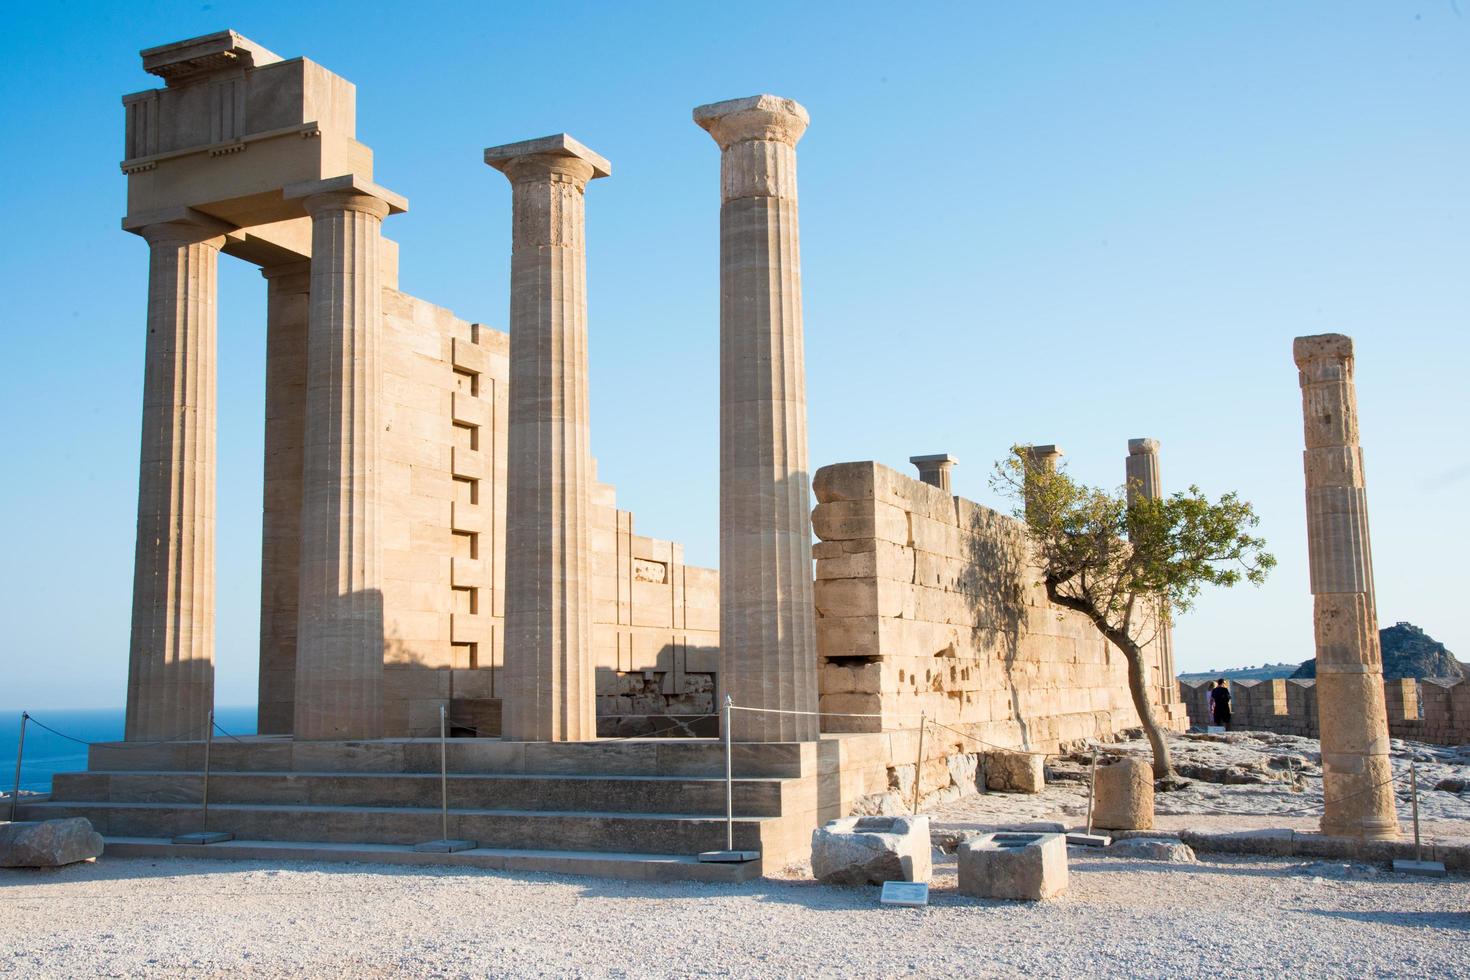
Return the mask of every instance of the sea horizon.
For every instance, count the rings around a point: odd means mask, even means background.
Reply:
[[[20,790],[41,793],[50,793],[52,777],[57,773],[84,771],[87,767],[87,743],[118,741],[124,737],[125,707],[118,707],[25,710],[30,717],[26,729],[20,783]],[[0,792],[8,796],[13,786],[22,710],[0,711]],[[217,706],[216,719],[218,726],[233,735],[256,734],[257,705]]]

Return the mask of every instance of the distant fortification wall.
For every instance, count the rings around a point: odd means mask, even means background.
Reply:
[[[1470,681],[1394,679],[1383,682],[1390,735],[1396,737],[1438,744],[1464,744],[1470,741]],[[1303,679],[1277,679],[1258,681],[1231,681],[1232,705],[1232,728],[1274,732],[1315,738],[1319,736],[1315,680]],[[1191,725],[1209,725],[1208,681],[1180,682],[1181,699],[1187,708]]]

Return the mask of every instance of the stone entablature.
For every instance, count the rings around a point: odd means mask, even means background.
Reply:
[[[921,714],[1001,746],[1043,750],[1139,724],[1127,687],[1125,659],[1080,615],[1051,605],[1036,574],[1023,562],[1024,530],[1016,520],[870,461],[825,466],[815,474],[816,598],[822,712],[879,714],[878,718],[824,718],[824,729],[838,731],[917,728]],[[1164,678],[1156,661],[1150,665],[1151,691],[1161,690]],[[1183,728],[1183,713],[1160,710],[1161,721]]]
[[[1458,745],[1470,742],[1470,681],[1459,679],[1424,679],[1402,678],[1382,681],[1388,729],[1390,736],[1437,744]],[[1266,680],[1231,680],[1229,687],[1232,697],[1232,729],[1255,730],[1315,738],[1319,737],[1316,680],[1291,678]],[[1179,681],[1179,689],[1193,726],[1212,725],[1208,701],[1209,681]]]

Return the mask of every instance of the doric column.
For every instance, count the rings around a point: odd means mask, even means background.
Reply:
[[[563,134],[487,149],[483,159],[510,179],[513,194],[505,600],[502,738],[522,740],[581,741],[596,738],[588,513],[592,468],[589,443],[584,193],[588,181],[611,173],[607,161]]]
[[[267,282],[267,325],[262,535],[258,733],[290,734],[294,720],[301,530],[303,452],[306,411],[306,374],[311,268],[307,260],[260,269]]]
[[[1061,459],[1064,454],[1060,448],[1052,443],[1045,445],[1031,445],[1022,447],[1020,451],[1024,468],[1023,479],[1023,503],[1029,516],[1031,512],[1034,488],[1030,480],[1033,475],[1050,474],[1056,473]]]
[[[1138,500],[1158,500],[1163,498],[1159,453],[1160,442],[1149,437],[1128,440],[1129,455],[1125,459],[1127,501],[1130,507]],[[1175,671],[1171,621],[1160,621],[1157,625],[1152,645],[1156,654],[1159,673],[1158,684],[1161,705],[1171,705],[1179,702],[1178,683]]]
[[[721,150],[720,629],[720,682],[737,705],[814,713],[817,701],[810,513],[795,146],[808,126],[808,112],[795,101],[762,95],[696,107],[693,120],[716,140]],[[744,741],[811,741],[819,737],[818,719],[814,715],[735,712],[731,737]]]
[[[380,442],[381,222],[388,213],[406,209],[401,199],[356,177],[345,177],[288,186],[287,197],[300,198],[313,223],[307,354],[295,695],[293,734],[299,739],[379,738],[382,724],[383,623],[378,465]]]
[[[1303,396],[1309,571],[1314,600],[1317,694],[1325,807],[1320,829],[1326,835],[1388,840],[1398,836],[1373,582],[1362,456],[1359,446],[1352,340],[1344,335],[1328,334],[1295,338],[1293,350]]]
[[[958,460],[954,457],[947,454],[934,454],[910,457],[910,462],[918,468],[920,480],[925,483],[937,487],[946,492],[951,492],[951,473]]]
[[[181,208],[169,220],[133,227],[151,246],[135,568],[125,739],[142,740],[204,736],[214,689],[217,263],[227,225]]]

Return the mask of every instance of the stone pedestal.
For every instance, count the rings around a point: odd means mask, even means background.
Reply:
[[[947,454],[934,454],[910,457],[910,462],[918,469],[920,481],[951,493],[951,473],[958,460],[954,457]]]
[[[1310,579],[1314,599],[1317,693],[1325,804],[1321,827],[1325,835],[1387,840],[1398,836],[1373,582],[1362,456],[1359,448],[1352,340],[1344,335],[1328,334],[1295,338],[1293,352],[1303,396],[1306,491]]]
[[[1094,827],[1113,830],[1147,830],[1153,828],[1154,806],[1153,770],[1150,763],[1142,758],[1128,757],[1097,769],[1095,787],[1095,802],[1092,822]]]
[[[964,842],[957,848],[959,893],[981,898],[1036,901],[1059,897],[1066,892],[1070,880],[1066,838],[1061,833],[1023,833],[1003,832],[984,835]]]
[[[851,817],[830,821],[812,833],[812,875],[826,884],[857,886],[895,881],[928,882],[932,874],[932,852],[929,818],[920,814],[893,817]]]
[[[228,227],[187,209],[175,209],[168,219],[135,228],[150,244],[150,260],[138,512],[125,736],[129,741],[203,737],[213,705],[214,673],[216,417],[216,307],[218,254]]]
[[[382,219],[407,207],[401,198],[356,177],[347,177],[287,186],[287,197],[301,197],[313,224],[303,452],[299,602],[293,734],[299,739],[379,738],[382,728],[383,623],[378,466],[381,435],[379,342],[382,314]]]
[[[303,452],[306,414],[306,378],[311,270],[309,262],[295,262],[260,269],[267,282],[267,329],[260,619],[260,656],[257,731],[262,734],[291,734],[294,718],[301,532]]]
[[[523,740],[576,741],[596,738],[588,514],[592,474],[589,439],[584,193],[588,180],[610,174],[608,162],[564,134],[485,150],[485,162],[506,174],[513,187],[513,218],[506,533],[506,566],[502,738]]]
[[[817,690],[799,251],[795,146],[808,125],[807,111],[794,101],[765,95],[696,107],[693,118],[721,147],[721,283],[720,682],[736,705],[793,712],[816,712]],[[816,716],[736,711],[731,736],[742,741],[815,740],[820,733]]]

